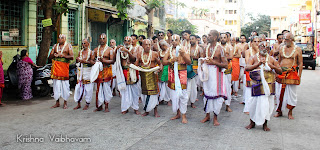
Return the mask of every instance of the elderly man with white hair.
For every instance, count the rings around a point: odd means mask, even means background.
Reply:
[[[159,101],[166,101],[168,106],[170,106],[172,105],[170,101],[169,93],[168,80],[168,66],[170,65],[164,65],[162,70],[160,71],[158,75],[159,79],[159,84],[160,94]],[[168,53],[170,46],[165,40],[162,40],[159,42],[160,48],[159,52],[158,50],[159,56],[161,63],[163,63],[164,56]]]
[[[89,43],[87,39],[83,39],[82,41],[82,45],[83,49],[79,51],[78,57],[76,59],[78,71],[77,72],[77,84],[75,88],[74,97],[75,102],[79,103],[78,104],[74,109],[75,110],[81,108],[81,103],[82,99],[86,99],[86,104],[83,110],[87,110],[90,103],[92,98],[93,93],[93,89],[94,83],[90,82],[90,77],[92,65],[95,63],[94,60],[94,53],[90,50],[89,45]]]
[[[55,108],[60,106],[59,99],[61,96],[64,100],[64,104],[63,109],[67,109],[67,101],[70,95],[69,93],[70,89],[69,84],[69,66],[70,60],[73,60],[74,56],[73,57],[73,52],[72,45],[66,42],[66,36],[62,34],[59,35],[58,43],[54,45],[51,52],[49,56],[49,59],[53,59],[52,62],[51,78],[53,79],[53,85],[54,99],[56,100],[56,104],[50,108]]]
[[[139,108],[139,96],[141,96],[141,85],[139,85],[139,75],[137,70],[134,70],[128,66],[136,61],[136,54],[134,54],[132,44],[131,46],[132,40],[131,36],[127,36],[124,40],[124,45],[126,46],[119,45],[116,49],[116,60],[115,64],[116,70],[117,85],[121,95],[121,108],[122,114],[124,114],[128,113],[128,108],[132,107],[137,115],[140,115]],[[142,51],[141,49],[137,51]],[[143,47],[138,47],[141,48]]]
[[[169,65],[168,72],[168,86],[170,89],[170,97],[172,101],[172,106],[173,112],[177,112],[176,116],[172,117],[171,120],[179,119],[182,113],[182,123],[186,123],[188,122],[186,117],[187,105],[188,101],[187,86],[187,65],[191,65],[191,61],[190,56],[185,47],[180,47],[180,36],[175,34],[174,36],[173,34],[172,44],[172,48],[171,46],[169,50],[165,55],[163,61],[163,65]]]

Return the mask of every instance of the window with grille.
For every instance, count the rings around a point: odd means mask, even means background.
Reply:
[[[76,10],[69,10],[68,17],[68,40],[67,38],[68,42],[72,45],[76,45],[77,44],[76,41],[76,19],[75,21],[76,17]]]
[[[23,8],[23,2],[17,1],[0,1],[0,46],[16,46],[23,45],[22,40],[23,31],[22,28],[22,24],[23,12],[22,14]],[[10,29],[16,29],[19,31],[19,35],[17,36],[11,37],[8,33]],[[9,36],[9,38],[4,39],[6,40],[1,39],[3,38],[2,35],[3,32],[5,32],[7,37]]]
[[[42,20],[44,19],[43,10],[40,9],[40,5],[36,6],[38,7],[37,18],[37,44],[40,45],[40,43],[42,40],[42,30],[43,32]]]

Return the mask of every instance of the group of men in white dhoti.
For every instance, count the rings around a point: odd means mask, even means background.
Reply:
[[[297,103],[297,87],[300,83],[302,68],[301,48],[294,46],[292,33],[284,33],[280,35],[286,40],[280,38],[271,48],[263,36],[259,37],[257,32],[252,32],[249,43],[245,43],[247,39],[245,35],[241,35],[239,41],[229,33],[220,33],[216,30],[211,30],[208,35],[202,36],[203,43],[199,42],[196,35],[187,30],[182,33],[182,37],[168,30],[168,39],[164,41],[164,32],[160,32],[150,40],[136,35],[126,36],[122,45],[116,46],[116,41],[112,39],[109,47],[107,43],[107,35],[102,33],[99,37],[99,46],[91,51],[88,39],[82,39],[82,48],[76,57],[77,69],[77,83],[74,94],[74,99],[77,105],[74,109],[81,109],[81,100],[85,99],[84,111],[88,109],[93,96],[94,87],[96,86],[96,111],[102,111],[105,103],[104,111],[109,112],[109,104],[115,93],[116,89],[121,97],[121,110],[122,114],[128,113],[131,106],[135,114],[139,114],[139,98],[142,103],[144,112],[141,116],[147,116],[153,109],[155,117],[159,117],[158,105],[164,101],[169,105],[176,114],[171,120],[182,118],[181,123],[187,123],[187,108],[189,100],[192,108],[196,108],[195,103],[198,99],[198,90],[203,90],[203,109],[206,114],[205,118],[200,122],[204,123],[210,120],[210,113],[213,113],[213,122],[214,126],[220,125],[217,118],[224,102],[226,106],[226,111],[233,112],[230,106],[232,100],[236,100],[240,95],[237,90],[243,88],[241,104],[245,104],[243,112],[250,115],[250,124],[245,128],[249,129],[261,124],[266,132],[270,130],[267,125],[274,108],[274,95],[277,102],[277,113],[275,117],[282,116],[285,108],[289,109],[288,118],[293,120],[292,111]],[[55,44],[48,58],[53,59],[52,76],[54,80],[54,97],[57,103],[51,108],[60,107],[59,98],[64,98],[64,106],[66,110],[69,93],[68,75],[69,67],[69,61],[73,59],[72,46],[66,42],[65,35],[59,35],[59,44]]]

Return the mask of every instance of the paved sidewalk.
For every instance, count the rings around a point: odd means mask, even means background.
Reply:
[[[39,149],[99,149],[238,149],[242,150],[255,149],[270,149],[274,150],[289,149],[312,149],[316,150],[320,149],[319,138],[320,140],[320,132],[319,128],[320,120],[320,103],[318,94],[320,82],[320,67],[315,70],[303,70],[303,76],[301,84],[298,90],[298,94],[299,98],[297,107],[294,110],[294,120],[288,120],[285,112],[284,117],[278,118],[272,117],[268,124],[271,130],[270,132],[263,131],[261,126],[248,130],[244,128],[249,122],[249,116],[242,113],[244,105],[239,104],[239,101],[232,101],[231,107],[233,112],[226,112],[224,104],[218,118],[221,125],[217,127],[213,126],[213,122],[201,123],[200,120],[204,117],[202,97],[199,96],[199,101],[194,104],[198,107],[194,109],[189,106],[187,112],[188,124],[182,124],[180,120],[169,120],[174,114],[170,106],[160,105],[158,109],[161,117],[157,118],[152,117],[153,113],[146,117],[139,116],[134,114],[132,108],[127,115],[122,115],[120,109],[120,100],[118,96],[113,98],[110,105],[110,112],[106,113],[102,112],[92,112],[95,108],[95,103],[93,101],[88,111],[80,110],[72,110],[76,105],[71,95],[69,99],[69,107],[66,111],[61,108],[49,109],[55,103],[52,98],[48,97],[26,102],[18,101],[10,101],[6,107],[0,107],[0,149],[30,149],[34,150]],[[49,136],[58,135],[71,137],[87,137],[91,139],[91,142],[58,143],[50,140]],[[33,137],[44,138],[44,143],[25,143],[17,142],[17,135],[28,136],[31,134]],[[140,103],[140,109],[142,112],[142,106]]]

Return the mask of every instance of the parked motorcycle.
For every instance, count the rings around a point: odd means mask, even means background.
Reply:
[[[70,89],[72,88],[76,88],[75,87],[77,83],[77,68],[75,63],[71,64],[69,66],[69,79]]]
[[[32,92],[34,96],[42,96],[40,97],[46,96],[50,93],[51,89],[50,85],[49,85],[48,81],[52,79],[50,78],[51,72],[51,64],[48,64],[40,68],[33,68],[33,78],[31,86],[32,88]],[[17,91],[18,87],[17,65],[17,64],[20,59],[19,50],[18,48],[17,53],[18,54],[14,56],[12,62],[9,67],[7,71],[7,75],[5,78],[5,86],[6,91],[10,91],[11,89]]]

